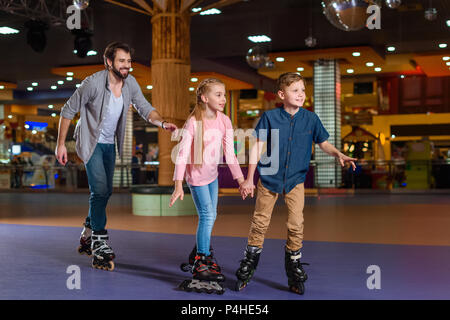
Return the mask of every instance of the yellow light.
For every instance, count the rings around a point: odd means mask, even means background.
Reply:
[[[384,134],[382,133],[379,134],[379,139],[382,146],[385,144],[386,138]]]

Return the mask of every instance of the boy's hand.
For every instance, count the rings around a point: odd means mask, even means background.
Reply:
[[[357,158],[352,158],[345,155],[341,153],[340,152],[337,158],[343,168],[345,166],[345,162],[349,162],[351,165],[354,171],[356,170],[356,166],[354,162],[358,160]]]
[[[184,193],[183,188],[176,185],[175,188],[175,189],[170,200],[169,208],[170,207],[172,207],[175,202],[179,197],[182,201],[184,197]]]
[[[243,197],[244,200],[247,195],[251,195],[252,199],[254,196],[254,191],[255,187],[253,183],[253,181],[247,179],[241,184],[240,188],[241,194],[245,194],[245,197]]]

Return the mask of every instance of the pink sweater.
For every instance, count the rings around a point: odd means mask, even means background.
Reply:
[[[242,172],[234,152],[233,142],[234,138],[232,125],[230,120],[226,115],[221,112],[217,112],[216,120],[204,119],[203,123],[204,127],[204,138],[203,161],[201,166],[194,166],[194,149],[196,144],[201,147],[200,143],[194,142],[195,137],[194,130],[202,122],[196,122],[195,117],[191,117],[187,122],[181,141],[177,146],[179,149],[177,155],[173,180],[181,180],[185,177],[188,184],[195,186],[201,186],[206,185],[214,181],[218,176],[218,166],[222,161],[222,147],[225,155],[225,160],[232,173],[233,179],[237,179],[243,176]]]

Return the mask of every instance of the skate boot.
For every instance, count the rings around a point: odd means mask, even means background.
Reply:
[[[92,255],[91,244],[92,240],[91,238],[92,232],[91,227],[89,224],[85,223],[83,225],[84,227],[81,234],[80,239],[80,245],[77,250],[79,254],[91,256]]]
[[[111,247],[106,243],[109,238],[106,231],[101,233],[93,232],[92,235],[92,241],[91,248],[93,256],[92,266],[97,269],[101,269],[106,270],[113,271],[115,266],[112,260],[116,257]]]
[[[289,290],[300,295],[304,294],[305,290],[304,283],[307,279],[307,275],[302,266],[305,265],[310,265],[307,263],[300,263],[301,254],[300,249],[296,251],[291,251],[286,248],[285,251],[285,268],[288,279]]]
[[[262,249],[258,247],[254,246],[247,246],[247,247],[244,253],[245,257],[244,259],[240,261],[240,266],[236,273],[237,278],[238,278],[235,289],[237,291],[239,291],[246,287],[248,283],[252,277],[257,267]]]
[[[197,253],[197,249],[196,245],[195,245],[188,257],[188,263],[183,263],[180,265],[180,269],[184,272],[192,272],[192,269],[194,265],[195,259],[195,257]],[[214,270],[220,273],[221,269],[218,265],[216,260],[214,256],[212,247],[210,245],[210,255],[206,256],[207,262],[208,265]]]
[[[198,293],[204,292],[209,294],[213,293],[218,294],[223,294],[225,291],[224,287],[219,283],[225,281],[225,277],[219,272],[211,267],[206,256],[201,254],[197,254],[194,259],[194,264],[192,270],[193,276],[193,280],[186,280],[181,283],[180,287],[182,290],[190,292],[193,291],[200,292]]]

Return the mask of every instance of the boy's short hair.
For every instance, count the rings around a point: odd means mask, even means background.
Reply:
[[[281,75],[279,77],[277,81],[277,91],[283,90],[284,88],[289,86],[293,83],[298,81],[302,81],[306,86],[306,84],[303,77],[298,73],[294,72],[289,72]]]

